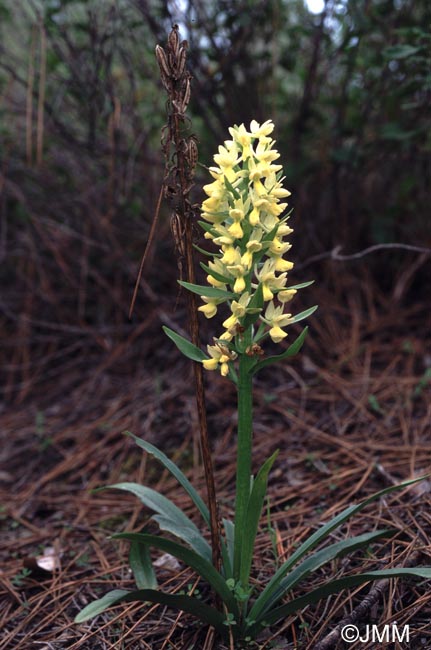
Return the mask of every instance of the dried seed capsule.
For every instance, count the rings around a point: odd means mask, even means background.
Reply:
[[[184,72],[186,63],[186,50],[184,47],[180,47],[178,56],[176,61],[176,65],[175,78],[179,80],[182,76]]]
[[[190,137],[186,142],[186,153],[187,161],[192,171],[195,167],[198,160],[198,150],[196,138],[194,136],[190,136]]]
[[[156,57],[160,70],[162,83],[166,87],[170,85],[171,72],[170,68],[166,54],[164,50],[160,45],[156,45],[155,51]]]
[[[172,234],[175,242],[175,246],[177,250],[181,256],[185,256],[186,252],[185,250],[184,235],[184,230],[181,218],[178,213],[174,212],[171,217],[170,224]]]
[[[168,44],[171,50],[174,54],[176,57],[178,54],[178,50],[180,41],[179,38],[179,30],[178,25],[174,24],[172,29],[168,37]]]
[[[185,82],[185,87],[183,92],[183,96],[181,102],[181,112],[183,113],[186,111],[188,104],[190,100],[191,92],[190,82],[190,78],[187,78]]]

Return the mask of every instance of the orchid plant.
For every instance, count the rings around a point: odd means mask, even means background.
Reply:
[[[206,274],[207,286],[179,282],[184,288],[201,296],[199,311],[211,320],[221,308],[228,312],[222,325],[223,330],[204,351],[165,326],[164,331],[184,355],[211,371],[217,370],[237,386],[238,414],[235,513],[234,521],[223,519],[220,540],[222,559],[221,568],[213,566],[211,546],[195,523],[171,501],[151,488],[134,483],[119,483],[108,487],[130,492],[155,513],[152,518],[164,532],[176,537],[179,541],[145,532],[116,534],[114,538],[130,541],[130,564],[137,586],[135,591],[114,590],[84,608],[76,618],[77,623],[86,621],[116,603],[134,601],[159,603],[191,613],[216,629],[223,637],[240,642],[253,640],[261,629],[332,593],[378,579],[400,576],[431,578],[431,568],[401,568],[366,572],[331,580],[303,595],[283,600],[298,584],[323,565],[353,550],[367,546],[375,540],[393,534],[392,529],[377,530],[334,543],[316,551],[316,547],[338,527],[372,501],[396,489],[410,485],[418,479],[387,488],[355,505],[351,505],[315,532],[280,566],[259,594],[251,581],[252,564],[259,521],[267,489],[268,476],[278,453],[268,458],[253,478],[252,473],[252,384],[254,375],[262,368],[295,355],[303,344],[308,328],[277,355],[265,356],[265,343],[281,344],[288,336],[287,327],[308,317],[316,310],[315,306],[294,315],[286,310],[298,290],[310,286],[312,281],[289,286],[288,277],[293,265],[285,256],[291,247],[286,238],[293,232],[289,225],[286,200],[290,193],[284,186],[282,166],[274,162],[280,157],[270,136],[275,125],[269,120],[262,124],[252,121],[248,131],[243,124],[229,128],[231,138],[225,141],[214,157],[215,166],[208,168],[214,180],[203,188],[208,197],[202,204],[202,227],[206,238],[215,244],[216,252],[200,251],[208,257],[208,262],[201,265]],[[193,569],[209,584],[223,606],[212,606],[191,595],[165,593],[157,589],[157,582],[150,556],[150,547],[169,553]],[[178,481],[192,499],[206,526],[211,526],[208,507],[183,473],[163,452],[145,440],[132,436],[137,444],[161,463]]]

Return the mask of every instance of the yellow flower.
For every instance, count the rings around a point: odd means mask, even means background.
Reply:
[[[287,333],[283,331],[280,327],[276,326],[274,326],[269,330],[269,334],[271,338],[274,343],[278,343],[279,342],[286,337],[287,337]]]
[[[297,292],[297,290],[295,289],[288,289],[280,291],[277,295],[277,299],[282,303],[285,303],[290,301],[294,296]]]
[[[215,370],[218,366],[218,360],[214,358],[210,358],[212,359],[206,359],[202,361],[204,368],[208,370]]]
[[[288,272],[294,267],[294,263],[283,259],[282,257],[276,257],[275,259],[274,257],[275,263],[275,270],[279,272]]]
[[[273,131],[274,127],[272,120],[266,120],[261,126],[256,120],[252,120],[250,124],[250,128],[251,134],[255,137],[261,138],[269,135]]]
[[[227,266],[235,263],[235,261],[237,258],[237,248],[233,246],[222,246],[223,255],[221,259],[222,263],[223,263]]]
[[[206,347],[211,358],[202,361],[204,368],[208,370],[215,370],[220,363],[220,371],[223,376],[227,376],[229,369],[229,361],[233,360],[238,356],[235,352],[230,350],[220,343],[216,343],[214,346],[209,345]]]
[[[277,289],[282,289],[285,287],[286,279],[286,273],[282,273],[278,278],[275,274],[275,260],[268,259],[264,264],[261,270],[256,272],[257,279],[262,283],[263,295],[264,301],[266,302],[273,299],[274,295],[272,290]]]
[[[229,226],[228,231],[233,237],[237,239],[241,239],[243,237],[244,233],[242,228],[239,222],[234,222],[233,224]]]
[[[253,207],[253,209],[250,214],[249,217],[249,221],[252,226],[255,226],[259,224],[259,221],[260,213],[257,207]]]
[[[214,299],[203,296],[201,296],[202,300],[207,304],[202,305],[198,307],[198,311],[202,312],[205,316],[205,317],[209,319],[213,317],[217,312],[217,299]]]
[[[288,335],[281,329],[294,321],[291,314],[283,314],[283,306],[275,307],[273,302],[271,301],[267,307],[265,314],[265,316],[261,319],[270,326],[269,334],[274,343],[278,343]]]

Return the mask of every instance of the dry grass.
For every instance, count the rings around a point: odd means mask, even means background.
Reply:
[[[1,650],[54,649],[149,649],[212,648],[212,637],[190,617],[161,608],[128,604],[79,627],[72,622],[75,615],[88,601],[112,588],[133,585],[127,565],[127,545],[108,540],[110,533],[140,528],[149,516],[129,495],[108,491],[92,493],[93,488],[127,478],[157,487],[193,515],[192,508],[170,477],[151,460],[147,460],[121,432],[127,428],[155,443],[176,459],[203,492],[205,484],[194,446],[196,424],[191,369],[159,334],[171,300],[150,311],[142,326],[133,326],[108,349],[90,354],[84,337],[72,353],[51,364],[56,378],[29,372],[27,397],[1,413],[3,509],[2,513]],[[255,463],[259,463],[278,447],[281,452],[270,480],[271,533],[264,515],[258,540],[254,576],[260,585],[273,573],[275,562],[291,552],[295,544],[347,504],[389,484],[431,471],[430,388],[420,383],[429,360],[429,331],[421,301],[402,307],[366,283],[337,272],[327,289],[313,292],[321,307],[311,323],[311,334],[302,355],[294,362],[260,373],[256,386]],[[334,533],[334,539],[387,526],[399,529],[395,538],[374,545],[366,555],[360,553],[334,563],[310,578],[309,586],[348,572],[413,563],[430,565],[431,495],[429,483],[425,483],[384,499]],[[334,596],[304,611],[298,619],[288,618],[259,640],[259,647],[310,650],[363,600],[368,588]],[[431,595],[425,585],[395,581],[384,586],[362,622],[410,624],[410,649],[431,647]],[[234,393],[228,382],[214,375],[208,377],[208,409],[221,514],[231,516],[234,485]],[[176,574],[162,568],[159,575],[167,590],[199,588],[206,599],[206,586],[196,584],[196,577],[185,569]],[[53,548],[60,567],[53,572],[23,574],[23,567],[49,547]],[[376,650],[371,643],[350,646]],[[174,318],[181,324],[183,315],[179,309]]]

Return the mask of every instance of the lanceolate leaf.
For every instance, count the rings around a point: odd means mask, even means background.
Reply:
[[[189,495],[198,509],[206,523],[210,525],[209,511],[203,500],[187,478],[177,465],[172,461],[160,450],[155,446],[127,431],[126,434],[133,438],[136,444],[163,464],[163,465],[176,479]]]
[[[201,556],[209,560],[212,556],[210,547],[207,541],[205,540],[196,526],[174,503],[153,489],[134,483],[125,483],[127,482],[106,486],[110,488],[123,490],[133,494],[139,498],[142,503],[160,515],[160,518],[153,517],[159,524],[162,529],[166,529],[184,541]]]
[[[290,286],[288,286],[284,289],[300,289],[305,288],[313,284],[314,284],[314,280],[310,281],[308,281],[298,284]]]
[[[418,478],[407,481],[395,486],[391,486],[373,494],[358,504],[355,504],[348,507],[327,523],[320,528],[305,541],[275,573],[273,577],[258,598],[253,606],[254,614],[257,617],[264,608],[270,597],[274,594],[280,583],[286,575],[288,571],[319,543],[330,535],[332,531],[363,509],[366,505],[379,498],[396,490],[402,489],[423,480],[428,476]]]
[[[193,248],[199,252],[203,255],[212,259],[212,258],[217,257],[221,257],[221,254],[213,252],[207,251],[204,249],[195,244],[193,244]]]
[[[205,264],[201,263],[200,265],[204,271],[205,271],[214,278],[220,282],[223,282],[224,284],[228,284],[233,281],[233,277],[231,276],[230,278],[226,277],[215,271]],[[199,294],[202,295],[204,294]]]
[[[224,579],[217,571],[210,562],[197,553],[177,543],[159,536],[139,533],[121,533],[113,536],[116,539],[125,539],[152,546],[170,554],[182,561],[196,571],[201,577],[207,581],[214,590],[221,598],[226,605],[229,612],[233,613],[236,618],[238,617],[238,610],[236,601],[232,593],[228,588]]]
[[[207,285],[198,285],[179,280],[178,283],[182,286],[190,291],[199,295],[204,296],[210,298],[216,298],[229,299],[235,297],[234,293],[221,289]]]
[[[296,355],[300,350],[303,344],[308,331],[308,327],[305,327],[301,333],[297,338],[282,354],[278,355],[271,356],[259,362],[255,365],[253,369],[253,373],[255,373],[262,368],[289,357]]]
[[[259,315],[262,310],[264,302],[263,297],[263,284],[260,282],[247,307],[246,308],[256,310],[251,313],[247,313],[242,322],[243,327],[247,329],[251,325],[255,323],[259,317]]]
[[[230,569],[230,577],[233,573],[234,551],[234,543],[235,527],[233,522],[224,518],[223,519],[223,524],[225,532],[226,542],[226,548],[228,556],[229,563]]]
[[[129,559],[129,563],[138,589],[157,589],[157,581],[152,562],[148,546],[136,542],[132,542],[130,546]]]
[[[316,305],[312,307],[302,312],[301,312],[293,317],[293,322],[298,322],[308,317],[314,313],[317,310],[318,306]]]
[[[240,197],[239,191],[235,189],[226,176],[224,176],[224,181],[227,189],[232,193],[235,198],[235,199],[239,199]]]
[[[243,585],[248,585],[250,572],[253,557],[254,545],[267,487],[268,475],[275,460],[278,454],[278,450],[263,464],[254,481],[249,500],[245,521],[245,529],[246,533],[242,538],[242,544],[240,552],[241,561],[240,562],[240,580]]]
[[[400,577],[407,577],[431,579],[431,567],[425,567],[421,568],[398,568],[383,570],[379,570],[342,578],[329,582],[325,585],[312,591],[308,594],[293,600],[287,604],[274,609],[269,612],[265,615],[265,624],[269,625],[292,614],[308,605],[316,602],[322,598],[340,591],[344,589],[353,587],[364,584],[368,582],[384,579]]]
[[[148,442],[142,439],[137,437],[130,432],[125,433],[132,437],[136,443],[140,447],[160,461],[167,470],[176,478],[179,483],[189,495],[201,514],[208,527],[210,527],[210,518],[208,508],[198,493],[187,478],[176,464],[172,461],[160,450],[155,446]],[[229,557],[226,545],[221,539],[223,562],[226,577],[229,577],[232,571],[230,564]]]
[[[277,588],[271,593],[267,593],[266,598],[260,598],[255,604],[250,612],[250,619],[257,621],[264,619],[266,611],[276,604],[278,600],[306,578],[309,574],[333,559],[340,557],[357,549],[368,545],[375,540],[381,537],[394,534],[397,530],[380,530],[349,538],[331,545],[315,553],[305,560],[289,573],[287,577],[282,580]]]
[[[197,599],[189,596],[181,595],[172,595],[150,589],[146,589],[133,591],[121,590],[117,589],[110,592],[101,598],[87,605],[75,618],[75,623],[82,623],[105,611],[111,606],[121,602],[131,602],[136,601],[156,603],[162,604],[168,607],[184,611],[192,614],[204,622],[212,626],[221,634],[226,635],[228,630],[223,623],[225,619],[224,615],[220,612]]]
[[[174,342],[177,347],[185,356],[194,361],[199,362],[209,357],[199,348],[186,339],[179,335],[177,333],[165,326],[163,326],[163,330],[168,337]]]

